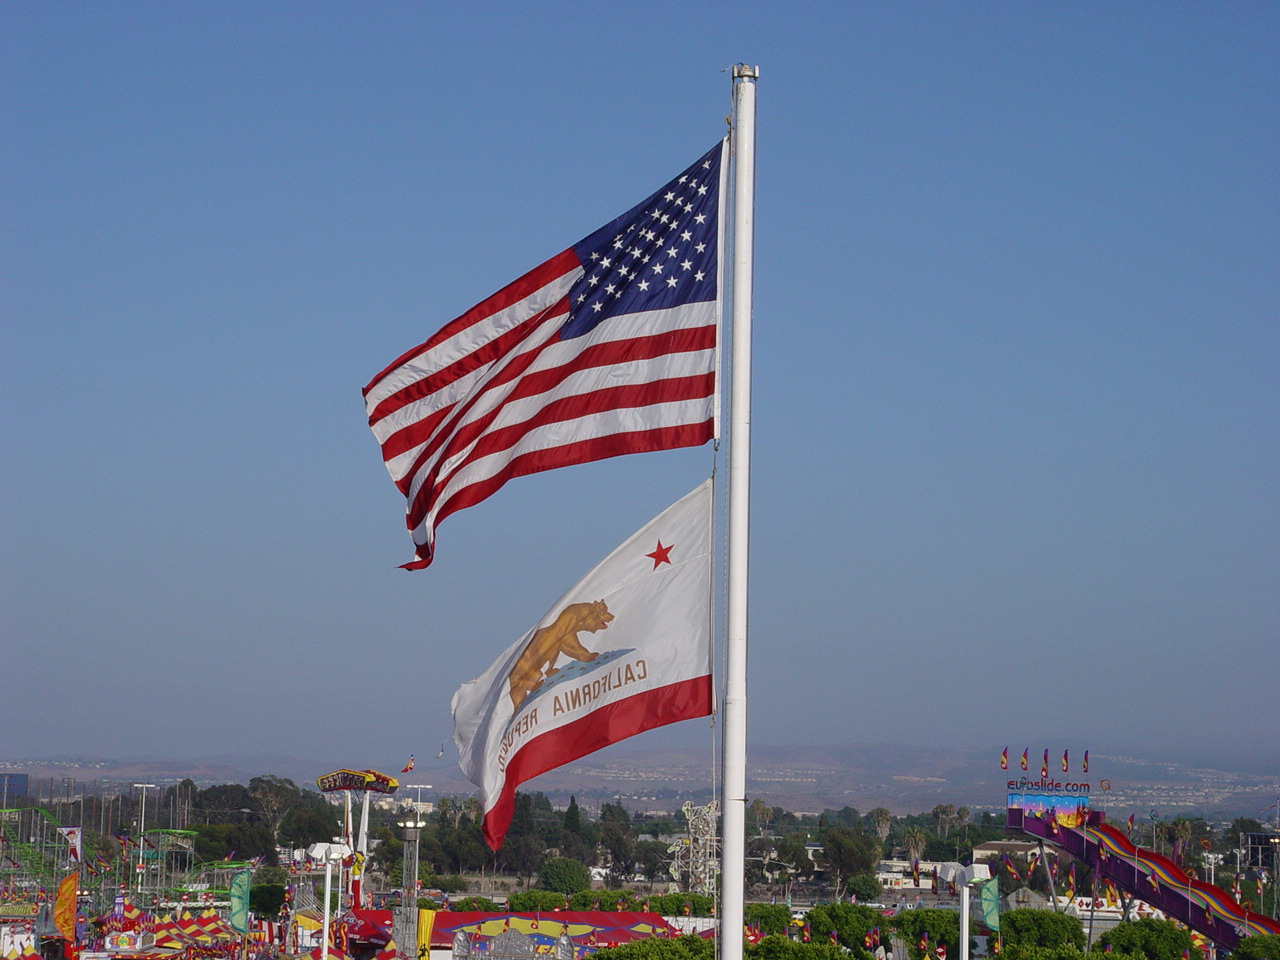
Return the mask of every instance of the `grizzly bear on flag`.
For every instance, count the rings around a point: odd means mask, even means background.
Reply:
[[[605,629],[614,617],[603,600],[570,604],[563,609],[552,623],[536,631],[509,674],[510,696],[516,711],[530,694],[540,688],[546,679],[560,671],[555,665],[561,654],[582,662],[595,661],[600,654],[588,650],[576,639],[580,631],[596,632]]]

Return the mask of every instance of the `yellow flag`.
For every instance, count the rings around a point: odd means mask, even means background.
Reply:
[[[72,873],[64,878],[58,886],[54,909],[54,923],[61,937],[70,941],[75,941],[75,931],[77,911],[78,873]]]
[[[418,914],[417,932],[418,936],[417,951],[417,958],[428,957],[430,953],[430,944],[433,930],[435,910],[419,909]]]

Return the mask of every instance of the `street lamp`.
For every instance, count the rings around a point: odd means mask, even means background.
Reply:
[[[138,870],[138,890],[141,891],[145,874],[144,851],[144,846],[146,802],[146,792],[148,788],[154,789],[157,785],[153,783],[134,783],[133,788],[141,788],[141,809],[139,827],[138,847],[139,851]]]
[[[428,824],[416,815],[411,819],[397,822],[404,844],[402,875],[404,890],[402,895],[400,928],[402,939],[396,939],[402,956],[416,958],[418,954],[417,937],[417,892],[420,831]]]

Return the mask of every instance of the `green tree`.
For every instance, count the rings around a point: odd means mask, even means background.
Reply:
[[[1006,948],[1010,950],[1010,956],[1017,949],[1025,947],[1048,947],[1060,945],[1067,945],[1083,951],[1086,945],[1086,937],[1080,920],[1075,917],[1049,910],[1025,909],[1013,909],[1000,912],[1000,932]]]
[[[880,899],[883,892],[883,886],[874,873],[868,872],[851,877],[847,884],[847,892],[856,896],[859,902],[874,902]]]
[[[777,904],[748,903],[744,905],[744,921],[749,925],[756,927],[765,935],[786,935],[791,918],[790,910],[784,905]]]
[[[590,875],[585,865],[579,860],[564,858],[548,858],[543,863],[538,879],[538,887],[544,890],[556,892],[568,896],[590,887]]]
[[[948,957],[959,956],[959,913],[952,911],[933,909],[915,909],[900,912],[891,919],[890,925],[906,943],[911,960],[923,960],[923,954],[919,947],[920,938],[924,932],[928,932],[928,942],[930,952],[940,944],[945,945]],[[1004,919],[1002,914],[1001,925],[1003,933]]]
[[[830,880],[835,884],[837,898],[842,883],[847,877],[870,871],[874,867],[875,856],[866,838],[847,827],[834,826],[819,832],[819,842],[822,847],[820,858]]]
[[[902,837],[903,843],[907,848],[910,859],[919,859],[929,841],[929,835],[924,829],[918,826],[912,826],[905,830]]]
[[[1241,939],[1238,946],[1231,954],[1233,960],[1280,960],[1280,935],[1251,935]]]
[[[549,890],[532,889],[515,893],[508,898],[508,909],[514,912],[550,912],[554,910],[563,909],[566,905],[566,896],[562,893]]]
[[[605,803],[601,810],[601,841],[609,856],[609,878],[612,883],[620,884],[630,879],[634,872],[634,832],[629,813],[619,804]]]
[[[1170,921],[1151,918],[1143,918],[1135,921],[1122,921],[1098,938],[1098,944],[1103,947],[1110,947],[1116,951],[1135,953],[1145,956],[1149,960],[1180,960],[1185,950],[1189,950],[1192,945],[1190,934],[1186,929],[1180,928]],[[1001,919],[1002,933],[1004,928],[1004,915]]]
[[[284,818],[291,809],[299,805],[302,795],[296,784],[291,780],[272,775],[251,778],[248,789],[255,807],[265,817],[274,841],[278,836],[280,827]]]
[[[746,960],[849,960],[850,953],[840,946],[833,945],[824,937],[821,942],[816,941],[805,943],[774,935],[763,938],[759,943],[747,946],[744,952]],[[869,956],[860,946],[851,953],[860,960],[864,960]]]
[[[868,907],[838,902],[818,905],[808,911],[805,918],[810,927],[811,937],[815,940],[828,937],[833,930],[836,934],[839,946],[865,956],[863,945],[865,936],[872,928],[881,924],[884,918],[880,912]]]
[[[250,889],[249,908],[260,917],[273,918],[277,916],[284,902],[285,886],[281,883],[265,883],[252,885]]]
[[[637,840],[634,846],[635,867],[645,878],[650,884],[650,892],[652,892],[652,884],[669,875],[668,861],[669,857],[667,845],[656,840]]]
[[[688,935],[672,939],[652,937],[615,947],[601,949],[594,955],[601,960],[715,960],[715,945],[714,941]]]

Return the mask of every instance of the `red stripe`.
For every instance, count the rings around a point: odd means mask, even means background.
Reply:
[[[708,373],[641,384],[627,384],[557,399],[544,404],[533,416],[523,422],[495,430],[460,433],[448,439],[447,447],[436,460],[409,508],[407,521],[411,530],[419,524],[442,491],[459,471],[480,458],[511,448],[532,431],[548,424],[573,421],[593,414],[622,409],[637,409],[661,403],[708,398],[714,393],[714,373]],[[470,436],[480,432],[480,438],[464,459],[456,464],[444,475],[438,471],[455,451],[466,449]]]
[[[459,510],[479,503],[498,490],[510,479],[552,469],[592,462],[626,454],[652,452],[704,444],[714,437],[714,421],[710,419],[704,422],[589,438],[563,446],[535,451],[515,457],[496,475],[462,488],[443,505],[431,530],[432,534],[446,517]],[[402,565],[402,569],[412,570],[423,569],[432,563],[434,548],[428,544],[418,543],[415,550],[418,560]]]
[[[521,301],[557,278],[581,266],[580,260],[571,248],[558,254],[506,286],[443,327],[426,342],[406,352],[376,376],[363,390],[365,396],[384,378],[402,366],[432,349],[448,339]]]
[[[510,758],[501,792],[493,807],[486,813],[483,826],[485,839],[494,851],[500,847],[512,817],[516,787],[536,776],[645,731],[680,721],[710,715],[713,707],[711,677],[704,675],[649,691],[600,707],[587,715],[532,739]]]
[[[584,349],[559,366],[527,376],[513,388],[511,395],[489,412],[468,423],[462,423],[466,415],[488,392],[522,376],[550,344],[545,344],[513,362],[481,390],[453,409],[453,423],[438,429],[433,439],[420,452],[411,468],[403,473],[399,486],[405,495],[423,465],[435,458],[429,476],[419,485],[419,493],[408,509],[411,530],[425,513],[428,503],[423,499],[434,495],[433,490],[441,485],[437,467],[450,457],[448,451],[436,454],[443,444],[455,452],[464,449],[484,433],[509,402],[550,391],[574,374],[583,370],[686,352],[694,352],[714,348],[716,327],[708,326],[594,345]],[[669,399],[688,399],[687,395],[676,391]],[[714,382],[709,390],[698,396],[710,396],[714,389]],[[642,406],[656,402],[650,398]],[[476,457],[473,452],[466,462]]]
[[[485,430],[507,403],[549,391],[574,374],[588,369],[714,348],[717,328],[711,326],[671,331],[614,342],[596,344],[585,348],[558,366],[527,375],[525,373],[556,340],[550,341],[516,359],[480,389],[466,399],[463,406],[452,405],[406,426],[387,438],[382,445],[384,462],[434,437],[434,441],[421,450],[412,467],[403,473],[400,483],[402,493],[406,493],[412,478],[431,457],[442,443],[448,443],[456,449],[462,449]],[[516,379],[522,380],[507,398],[492,411],[460,427],[437,429],[442,417],[456,409],[455,424],[461,424],[467,412],[489,392],[504,386]]]
[[[550,317],[559,320],[568,315],[567,301],[562,298],[545,309],[529,317],[499,336],[487,341],[455,362],[409,384],[384,399],[369,414],[370,426],[410,404],[429,396],[459,379],[511,352]]]

